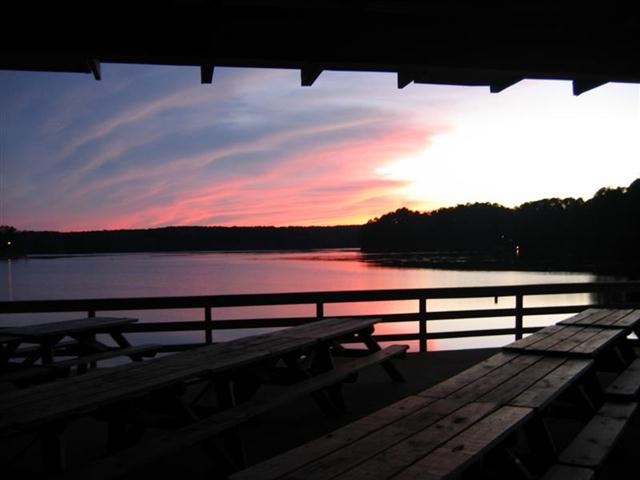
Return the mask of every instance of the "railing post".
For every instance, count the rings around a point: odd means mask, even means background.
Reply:
[[[522,339],[523,335],[523,293],[518,293],[520,294],[516,294],[515,301],[516,299],[515,310],[515,339],[518,340]]]
[[[428,349],[427,334],[427,320],[426,316],[427,310],[427,301],[426,297],[420,297],[419,300],[419,349],[421,353],[425,353]]]
[[[212,309],[210,305],[205,308],[205,344],[212,344]]]
[[[324,306],[323,302],[317,302],[316,305],[316,318],[319,320],[323,318],[324,316]]]
[[[96,311],[94,310],[88,310],[88,318],[95,318],[96,316]]]

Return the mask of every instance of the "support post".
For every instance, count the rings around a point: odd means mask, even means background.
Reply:
[[[523,294],[519,293],[521,294],[516,294],[515,317],[515,339],[518,340],[522,339],[523,335]]]
[[[426,297],[420,297],[419,300],[419,349],[421,353],[427,352],[428,348],[427,335],[427,320],[426,316],[427,310],[427,301]]]
[[[324,318],[324,306],[323,302],[317,302],[316,305],[316,318],[319,320],[323,318]]]
[[[208,305],[205,309],[205,344],[212,344],[212,308]]]
[[[96,316],[96,311],[94,310],[88,310],[88,314],[87,312],[88,318],[95,318]]]

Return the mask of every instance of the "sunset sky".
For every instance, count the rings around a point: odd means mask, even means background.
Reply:
[[[0,223],[23,229],[75,230],[155,227],[171,225],[312,225],[357,224],[404,206],[421,211],[468,202],[495,202],[510,206],[547,197],[590,197],[602,186],[626,186],[640,176],[640,86],[611,83],[574,98],[569,81],[524,81],[498,94],[490,94],[487,88],[416,85],[397,90],[396,75],[381,73],[324,72],[312,87],[300,87],[299,71],[216,68],[213,85],[201,85],[198,68],[118,65],[103,65],[101,82],[89,75],[0,71]]]

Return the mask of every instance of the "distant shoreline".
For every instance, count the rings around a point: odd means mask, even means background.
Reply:
[[[308,253],[334,251],[332,252],[360,253],[362,262],[380,267],[401,268],[415,268],[469,271],[526,271],[549,272],[589,273],[599,275],[632,278],[637,270],[626,264],[607,263],[593,264],[565,262],[558,259],[551,261],[527,261],[519,259],[504,259],[471,252],[365,252],[358,247],[335,247],[331,248],[307,248],[228,250],[184,250],[109,252],[29,254],[18,258],[29,260],[44,260],[73,257],[95,257],[115,255],[139,255],[143,254],[178,255],[221,254],[247,254]]]

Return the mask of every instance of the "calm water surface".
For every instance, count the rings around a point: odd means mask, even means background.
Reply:
[[[467,271],[378,266],[365,262],[358,250],[327,250],[310,252],[166,253],[34,257],[9,261],[0,261],[0,300],[62,299],[112,297],[165,296],[339,290],[448,287],[597,281],[595,275],[580,273],[502,271]],[[393,313],[417,311],[417,301],[325,305],[325,315]],[[246,318],[314,315],[315,306],[259,307],[214,310],[214,318]],[[515,306],[513,298],[502,298],[496,306],[493,299],[482,299],[429,301],[429,310],[489,308],[507,308]],[[513,318],[431,322],[429,331],[513,327]],[[200,320],[203,314],[200,310],[125,312],[143,321]],[[429,349],[464,348],[505,344],[512,339],[502,338],[465,339],[430,342]],[[590,295],[582,294],[533,297],[525,301],[525,306],[589,303]],[[0,326],[32,323],[69,318],[69,314],[0,316]],[[145,334],[143,341],[170,342],[201,341],[202,334],[190,332],[171,334]],[[378,326],[377,332],[417,331],[415,321]],[[248,333],[239,331],[215,332],[219,339],[227,339]],[[527,325],[547,324],[558,319],[537,317],[528,321]]]

